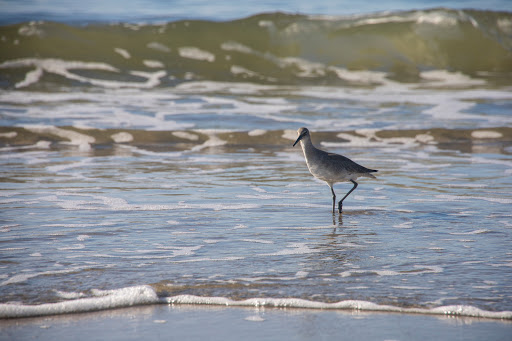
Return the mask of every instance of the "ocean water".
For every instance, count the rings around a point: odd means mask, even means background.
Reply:
[[[507,11],[437,9],[341,16],[265,13],[233,20],[182,20],[159,22],[109,22],[74,25],[64,22],[34,21],[0,25],[0,287],[0,318],[81,312],[146,304],[199,304],[381,311],[512,319],[512,56],[512,14]],[[292,148],[298,127],[307,126],[317,147],[345,155],[369,168],[378,169],[377,179],[363,179],[345,202],[343,214],[332,214],[330,188],[310,175],[299,147]],[[350,189],[350,183],[334,186],[339,197]]]

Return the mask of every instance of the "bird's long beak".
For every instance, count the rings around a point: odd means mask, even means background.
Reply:
[[[293,147],[306,135],[302,134],[297,138],[297,139],[293,145]]]

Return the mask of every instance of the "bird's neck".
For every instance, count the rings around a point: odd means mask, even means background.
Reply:
[[[303,152],[307,158],[308,155],[316,149],[313,144],[312,145],[311,139],[307,138],[308,139],[303,139],[300,141]]]

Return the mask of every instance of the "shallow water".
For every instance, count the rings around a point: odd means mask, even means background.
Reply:
[[[346,202],[343,215],[332,215],[329,188],[324,184],[314,180],[307,171],[300,149],[291,147],[293,134],[283,131],[266,131],[255,137],[245,133],[220,133],[208,139],[192,130],[181,136],[197,136],[198,142],[152,144],[148,142],[98,145],[87,150],[55,143],[49,148],[4,147],[2,167],[4,176],[2,190],[2,247],[3,279],[0,285],[3,302],[31,304],[53,302],[95,295],[95,291],[148,284],[162,297],[186,294],[244,299],[254,297],[292,297],[324,302],[354,299],[401,307],[434,307],[442,305],[469,305],[492,311],[509,310],[512,291],[510,240],[511,168],[510,139],[470,139],[461,144],[439,143],[436,139],[449,139],[450,129],[437,136],[426,131],[413,133],[428,143],[415,142],[409,131],[387,132],[395,136],[375,141],[348,131],[342,137],[359,136],[351,142],[342,142],[337,132],[319,134],[325,138],[329,150],[346,154],[364,165],[379,169],[378,180],[363,180]],[[510,137],[510,129],[499,128],[491,131]],[[336,186],[338,195],[348,190],[348,183]],[[113,131],[91,131],[107,139]],[[255,138],[263,144],[252,145],[246,141]],[[213,140],[213,147],[203,147]]]
[[[512,211],[512,116],[512,94],[508,86],[450,71],[421,71],[419,82],[396,81],[377,70],[351,74],[360,84],[322,86],[226,82],[222,79],[195,80],[139,89],[83,71],[77,79],[61,60],[44,61],[44,77],[21,67],[22,77],[7,78],[11,83],[0,92],[0,161],[2,185],[0,191],[0,316],[7,317],[73,312],[146,303],[176,302],[191,294],[196,304],[212,303],[212,297],[235,300],[265,298],[245,305],[280,305],[281,298],[305,299],[285,302],[285,306],[333,308],[325,304],[340,302],[343,308],[454,314],[512,319]],[[291,147],[300,126],[308,126],[317,147],[345,155],[367,167],[378,170],[377,179],[361,179],[359,187],[345,201],[343,214],[332,215],[330,189],[309,174],[300,149]],[[350,190],[350,183],[335,186],[338,197]],[[47,78],[49,65],[59,72]]]

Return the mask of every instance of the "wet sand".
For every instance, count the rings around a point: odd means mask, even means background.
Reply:
[[[152,305],[80,314],[71,314],[33,318],[0,320],[0,339],[5,340],[180,340],[203,340],[207,339],[226,340],[325,340],[330,339],[365,340],[509,340],[512,333],[512,321],[438,316],[429,316],[418,314],[400,314],[370,313],[355,311],[334,311],[303,309],[280,309],[200,306],[178,305]]]

